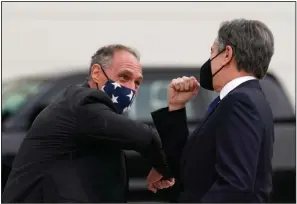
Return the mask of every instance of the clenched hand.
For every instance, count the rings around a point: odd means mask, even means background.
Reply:
[[[200,86],[199,82],[197,81],[195,77],[188,77],[184,76],[181,78],[173,79],[170,84],[168,90],[168,103],[169,109],[170,111],[179,109],[184,108],[186,103],[191,99],[198,94],[198,93]]]
[[[175,184],[175,180],[176,179],[172,178],[168,180],[162,180],[163,176],[157,172],[154,168],[152,168],[147,178],[148,189],[153,192],[156,193],[158,189],[168,188],[174,185]]]

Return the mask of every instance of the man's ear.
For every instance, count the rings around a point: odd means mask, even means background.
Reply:
[[[225,50],[224,57],[224,65],[225,65],[231,62],[234,52],[233,54],[233,50],[231,46],[227,45]]]
[[[93,64],[91,68],[91,73],[90,75],[92,79],[98,81],[100,80],[101,70],[101,66],[98,64]]]

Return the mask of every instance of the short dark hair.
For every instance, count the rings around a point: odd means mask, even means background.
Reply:
[[[265,75],[267,71],[272,57],[274,53],[274,38],[272,33],[268,27],[262,22],[256,20],[236,19],[235,20],[223,22],[218,32],[218,36],[217,40],[218,42],[219,51],[222,51],[228,45],[232,47],[234,56],[237,63],[237,68],[239,71],[242,69],[248,73],[252,74],[258,78],[258,79],[262,79]]]
[[[97,51],[92,57],[91,60],[91,64],[89,70],[89,76],[91,73],[91,69],[94,64],[98,64],[102,66],[102,68],[107,68],[111,63],[113,56],[116,51],[126,51],[130,53],[135,56],[135,57],[139,62],[140,58],[140,57],[138,53],[135,49],[129,47],[121,44],[111,44],[113,45],[109,45],[102,47],[99,49]]]

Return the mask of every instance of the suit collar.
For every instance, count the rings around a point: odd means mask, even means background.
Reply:
[[[237,88],[235,89],[244,87],[249,88],[255,88],[261,90],[262,90],[261,86],[259,82],[259,80],[250,80],[248,81],[247,81],[241,84],[237,87],[235,87]]]
[[[251,76],[246,76],[242,77],[239,77],[235,79],[234,79],[228,83],[224,86],[220,93],[220,97],[221,101],[225,96],[227,96],[229,92],[230,92],[242,84],[243,84],[251,80],[253,80],[254,82],[254,80],[258,81],[255,77]]]

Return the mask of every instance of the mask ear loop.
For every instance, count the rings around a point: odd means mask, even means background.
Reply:
[[[216,58],[216,57],[222,53],[227,49],[225,47],[223,50],[216,55],[211,59],[209,60],[211,61]]]
[[[223,65],[220,69],[215,72],[212,76],[213,77],[223,69],[225,65]],[[209,61],[211,61],[217,57],[219,55],[226,50],[226,48],[224,49],[220,52],[214,57]]]
[[[108,80],[110,80],[106,73],[100,64],[99,64],[101,69],[103,72],[105,76]]]
[[[220,71],[224,68],[224,64],[220,69],[211,76],[213,77],[218,73],[220,72],[218,71]]]
[[[106,73],[102,67],[102,65],[101,64],[97,64],[101,67],[100,68],[103,72],[103,73],[107,79],[108,80],[110,80]],[[98,83],[95,83],[98,91],[98,88],[99,90]],[[87,77],[87,79],[90,79],[90,77]]]

